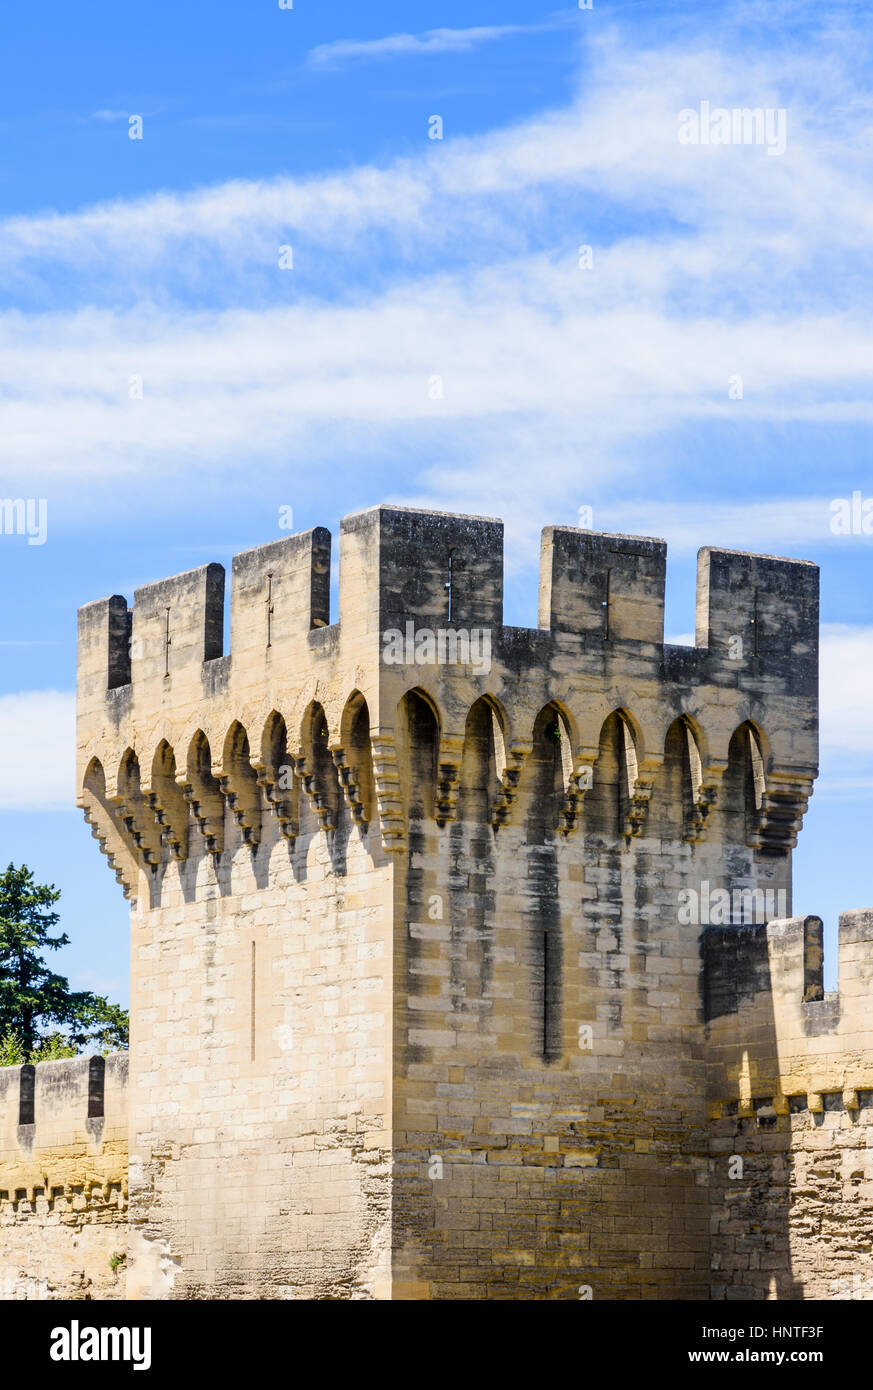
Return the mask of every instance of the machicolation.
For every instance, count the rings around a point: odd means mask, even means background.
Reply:
[[[664,644],[665,543],[553,526],[543,532],[538,629],[503,626],[501,522],[382,506],[343,520],[337,620],[329,611],[331,535],[321,527],[235,556],[230,585],[230,652],[222,652],[225,574],[215,563],[138,589],[79,611],[77,786],[81,806],[131,905],[131,1056],[106,1059],[103,1120],[87,1058],[0,1072],[0,1271],[19,1296],[216,1298],[788,1299],[840,1297],[847,1250],[872,1272],[873,1184],[867,1141],[873,1119],[873,1041],[866,1019],[873,966],[873,911],[842,916],[839,993],[822,991],[820,921],[791,915],[791,858],[817,771],[818,568],[806,562],[714,549],[699,552],[696,646]]]

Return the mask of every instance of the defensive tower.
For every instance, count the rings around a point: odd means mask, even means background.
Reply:
[[[817,568],[802,562],[707,549],[699,557],[696,647],[664,645],[664,543],[552,526],[543,533],[538,630],[502,626],[502,523],[381,505],[342,522],[338,621],[329,614],[330,534],[321,527],[236,556],[231,581],[231,652],[222,653],[224,573],[215,563],[144,588],[85,606],[79,617],[78,780],[82,808],[132,903],[131,1286],[181,1296],[580,1297],[706,1297],[709,1279],[708,1148],[699,905],[721,892],[749,905],[768,891],[790,916],[790,858],[817,766]]]

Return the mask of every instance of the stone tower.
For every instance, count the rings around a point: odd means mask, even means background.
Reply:
[[[137,590],[79,611],[78,777],[80,804],[132,904],[128,1296],[384,1298],[707,1298],[711,1281],[705,972],[701,944],[707,928],[739,930],[752,912],[789,918],[792,851],[817,768],[817,568],[809,563],[707,548],[699,553],[696,646],[664,645],[665,544],[556,526],[543,532],[538,629],[502,625],[502,525],[496,520],[378,506],[341,524],[338,620],[329,614],[330,534],[321,527],[236,556],[231,579],[230,652],[222,652],[225,572],[215,563]],[[730,1036],[718,1057],[725,1086],[733,1083]]]

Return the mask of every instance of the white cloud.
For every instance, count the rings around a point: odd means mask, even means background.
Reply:
[[[75,804],[74,776],[75,736],[75,697],[72,692],[52,691],[27,691],[0,696],[0,810],[42,811],[72,808]]]
[[[776,554],[780,548],[820,547],[825,544],[845,551],[853,548],[859,554],[873,547],[873,538],[835,536],[830,530],[830,497],[787,496],[724,503],[704,496],[689,502],[616,498],[594,508],[594,529],[625,534],[646,534],[666,540],[672,552],[695,552],[703,545],[739,548],[759,553]],[[801,554],[787,558],[804,558]]]
[[[873,626],[830,623],[821,627],[821,724],[823,749],[829,754],[847,757],[857,772],[863,764],[873,762],[873,700],[869,697],[873,686]]]
[[[380,59],[435,54],[467,52],[485,43],[491,42],[541,26],[504,25],[500,26],[482,26],[465,29],[440,28],[418,34],[402,33],[371,40],[338,40],[316,46],[307,55],[307,65],[314,67],[333,67],[354,59]]]
[[[780,492],[781,475],[750,487],[750,504],[637,505],[629,498],[670,497],[668,466],[652,470],[650,441],[689,425],[870,423],[868,364],[873,358],[873,311],[866,295],[873,191],[862,175],[870,102],[849,69],[850,37],[807,60],[788,45],[750,55],[748,45],[685,44],[644,53],[613,32],[592,47],[584,85],[571,105],[473,139],[454,139],[388,165],[308,178],[249,182],[107,204],[69,214],[0,221],[0,254],[41,308],[0,316],[0,421],[9,476],[46,475],[61,490],[112,476],[184,478],[253,467],[308,479],[313,463],[330,459],[338,484],[359,468],[360,452],[405,461],[406,500],[504,514],[509,539],[532,553],[537,526],[592,501],[597,527],[665,533],[674,546],[744,542],[766,551],[827,539],[827,497],[772,503],[755,494]],[[731,105],[788,105],[789,151],[777,160],[758,148],[681,148],[676,137],[676,113],[702,96]],[[296,269],[277,271],[278,246],[292,239]],[[594,269],[579,269],[577,247],[594,243]],[[143,376],[144,401],[128,401],[128,381]],[[743,376],[743,400],[728,400],[728,379]],[[430,399],[428,381],[443,377],[443,399]]]
[[[431,504],[502,514],[510,527],[560,520],[569,494],[576,506],[593,501],[597,529],[663,534],[674,547],[740,543],[764,550],[830,540],[828,498],[749,500],[749,504],[644,502],[654,491],[650,465],[643,492],[634,462],[643,441],[682,422],[823,420],[838,412],[835,400],[810,400],[809,364],[816,363],[819,392],[832,392],[843,418],[868,421],[872,412],[863,377],[873,353],[873,326],[799,312],[778,322],[752,315],[740,323],[670,315],[646,304],[594,305],[572,268],[519,263],[489,272],[422,279],[348,305],[327,303],[214,313],[143,309],[0,318],[0,428],[5,442],[7,487],[38,472],[51,500],[89,478],[170,474],[178,483],[205,470],[234,471],[241,463],[288,472],[296,460],[333,458],[339,476],[360,466],[350,440],[364,436],[372,447],[413,457],[429,448],[441,457],[411,477],[409,491]],[[748,396],[741,402],[728,401],[727,380],[738,357],[743,363]],[[129,400],[130,376],[142,377],[143,400]],[[443,396],[432,400],[429,383],[441,376]]]
[[[859,175],[871,123],[866,95],[825,56],[812,68],[790,53],[721,53],[710,47],[667,48],[655,54],[636,51],[610,34],[591,47],[591,74],[572,104],[478,137],[449,139],[437,150],[423,136],[421,156],[309,178],[233,182],[189,193],[162,193],[130,201],[117,200],[70,214],[8,218],[0,222],[0,249],[8,262],[43,255],[92,266],[128,285],[130,271],[150,269],[160,257],[177,255],[179,243],[194,243],[203,256],[225,255],[232,262],[256,263],[280,226],[344,248],[370,228],[417,234],[433,245],[478,223],[491,235],[490,260],[501,232],[551,211],[536,203],[526,209],[523,194],[586,195],[682,222],[671,234],[675,253],[711,273],[734,240],[731,275],[740,264],[752,270],[762,248],[786,271],[802,262],[809,279],[809,256],[820,234],[832,259],[841,247],[867,248],[873,212],[871,188]],[[698,93],[731,94],[731,104],[779,103],[786,89],[791,97],[791,139],[786,157],[772,160],[758,147],[682,147],[677,141],[677,113]],[[653,273],[664,251],[657,236],[636,240],[635,259],[648,258]],[[841,90],[840,108],[823,122],[820,104],[832,90]],[[709,238],[719,231],[723,244],[709,248]],[[694,232],[708,233],[701,246]],[[118,264],[106,263],[110,248]]]
[[[821,626],[820,641],[820,776],[815,789],[816,799],[829,802],[855,802],[873,800],[873,704],[868,696],[873,684],[873,626],[828,623]]]
[[[109,109],[100,109],[92,113],[91,119],[107,122],[114,122],[128,120],[129,116],[128,112]]]

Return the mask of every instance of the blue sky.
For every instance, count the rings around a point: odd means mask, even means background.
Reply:
[[[539,528],[577,522],[579,506],[591,505],[596,528],[667,537],[669,636],[693,630],[695,550],[710,543],[811,558],[823,566],[822,772],[795,860],[795,911],[821,913],[832,937],[839,909],[873,903],[867,856],[873,787],[873,622],[869,606],[872,537],[830,533],[832,500],[871,495],[871,45],[867,4],[612,4],[596,0],[591,11],[536,3],[450,4],[255,3],[72,7],[52,1],[4,20],[0,93],[0,494],[47,499],[47,543],[0,536],[0,859],[25,862],[62,889],[63,924],[73,938],[62,962],[76,984],[127,998],[127,906],[73,803],[71,752],[76,608],[83,602],[231,554],[279,535],[279,508],[291,505],[298,530],[384,500],[503,516],[507,534],[507,622],[535,625]],[[680,145],[676,113],[704,102],[785,110],[788,147]],[[280,246],[293,247],[293,268],[279,269]],[[142,117],[142,140],[129,139],[130,116]],[[580,268],[579,246],[592,247],[592,268]],[[131,378],[142,378],[142,400],[129,398]],[[742,377],[742,399],[729,398],[732,377]],[[437,114],[444,138],[427,136]]]

